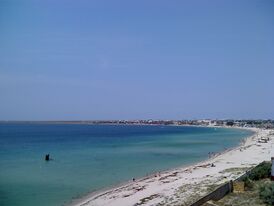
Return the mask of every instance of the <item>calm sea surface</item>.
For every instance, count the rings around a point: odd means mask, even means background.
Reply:
[[[216,152],[221,151],[225,148],[236,146],[242,139],[252,134],[250,131],[234,129],[166,126],[140,126],[94,125],[42,124],[0,124],[0,206],[60,206],[68,203],[74,198],[78,198],[92,191],[116,184],[130,179],[140,177],[154,172],[203,160],[207,158],[208,152]],[[48,152],[54,160],[45,163],[44,156]]]

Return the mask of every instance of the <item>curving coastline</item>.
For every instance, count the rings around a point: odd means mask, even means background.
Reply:
[[[73,206],[114,205],[156,205],[161,204],[180,205],[188,205],[196,199],[206,194],[211,187],[212,190],[212,185],[219,185],[231,179],[235,179],[246,171],[246,170],[264,160],[268,160],[270,157],[271,143],[273,140],[273,135],[270,135],[271,130],[250,129],[256,133],[247,138],[246,141],[235,147],[224,151],[204,161],[186,166],[172,169],[140,178],[135,181],[129,181],[113,187],[91,193],[88,195],[69,204]],[[270,137],[270,142],[262,144],[257,143],[257,139],[260,137],[266,137]],[[238,128],[241,129],[248,129],[246,128]]]

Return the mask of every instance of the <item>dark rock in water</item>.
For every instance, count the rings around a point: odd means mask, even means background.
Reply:
[[[47,154],[45,156],[45,161],[49,161],[50,160],[49,156],[51,155]]]

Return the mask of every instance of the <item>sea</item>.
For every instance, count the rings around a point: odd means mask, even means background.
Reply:
[[[135,178],[139,178],[157,172],[198,162],[207,159],[209,152],[219,152],[238,145],[245,138],[252,135],[252,131],[230,128],[212,128],[206,127],[172,126],[118,125],[59,124],[53,123],[0,123],[0,206],[57,206],[68,205],[73,201],[92,192],[124,182]],[[50,161],[45,161],[45,154],[50,154]]]

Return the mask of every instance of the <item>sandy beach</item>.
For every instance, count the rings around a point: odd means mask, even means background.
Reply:
[[[107,206],[154,205],[188,205],[192,203],[216,188],[218,186],[230,180],[233,180],[245,173],[248,170],[263,161],[267,161],[271,159],[272,150],[272,146],[274,142],[274,130],[256,129],[251,129],[257,133],[248,138],[237,147],[232,149],[227,150],[219,154],[212,154],[209,159],[191,166],[173,169],[129,182],[111,189],[100,192],[93,193],[72,204],[74,206]],[[262,138],[270,138],[267,143],[258,142]]]

